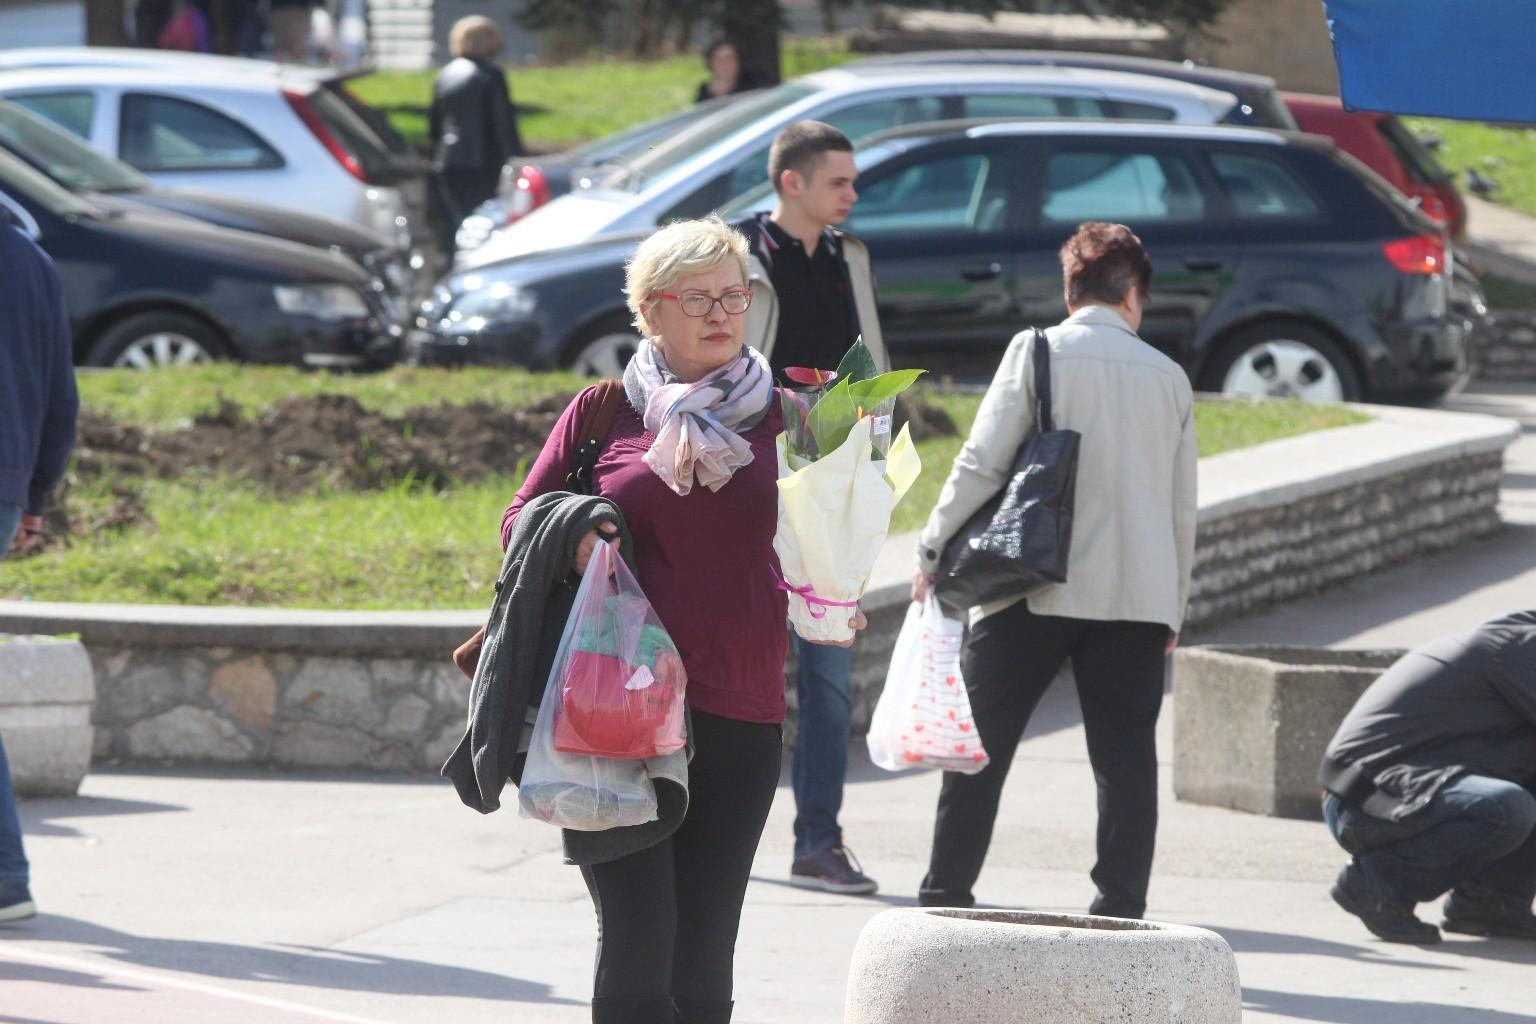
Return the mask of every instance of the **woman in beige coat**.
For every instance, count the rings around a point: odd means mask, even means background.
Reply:
[[[944,775],[929,869],[919,899],[926,906],[971,906],[1013,752],[1041,695],[1069,658],[1074,670],[1098,793],[1097,862],[1090,874],[1099,891],[1090,913],[1135,919],[1144,915],[1157,821],[1156,721],[1161,707],[1165,657],[1175,646],[1188,595],[1195,534],[1197,452],[1190,383],[1182,368],[1136,335],[1149,292],[1151,263],[1138,238],[1122,225],[1083,224],[1061,250],[1069,318],[1044,333],[1050,348],[1054,426],[1081,433],[1073,534],[1066,582],[1028,596],[1010,597],[970,610],[970,628],[962,667],[980,737],[992,760],[978,775]],[[945,543],[1006,483],[1017,448],[1035,425],[1031,331],[1013,338],[920,539],[914,601],[927,595]]]

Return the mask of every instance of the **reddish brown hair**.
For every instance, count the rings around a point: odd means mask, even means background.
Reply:
[[[1152,268],[1151,262],[1140,240],[1124,225],[1096,222],[1083,223],[1061,248],[1060,257],[1068,303],[1075,307],[1092,304],[1094,300],[1111,305],[1120,305],[1132,288],[1137,289],[1144,301],[1149,297]]]

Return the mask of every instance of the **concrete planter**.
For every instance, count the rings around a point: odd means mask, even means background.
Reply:
[[[16,792],[24,796],[66,796],[75,794],[90,765],[93,741],[91,715],[95,694],[92,665],[83,645],[77,641],[34,636],[0,637],[0,739],[4,740]]]
[[[965,910],[889,910],[874,917],[860,935],[852,960],[844,1024],[929,1024],[936,1021],[963,1021],[967,1024],[1074,1024],[1081,1022],[1133,1021],[1137,1024],[1238,1024],[1241,1020],[1241,996],[1235,957],[1222,937],[1205,929],[1159,923],[1043,913]]]
[[[1342,720],[1366,687],[1403,653],[1391,650],[1335,650],[1298,647],[1238,645],[1182,648],[1174,656],[1174,791],[1180,800],[1276,816],[1315,819],[1321,818],[1317,774],[1326,746]]]

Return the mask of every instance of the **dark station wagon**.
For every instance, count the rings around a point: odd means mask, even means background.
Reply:
[[[1154,259],[1153,295],[1140,333],[1183,365],[1202,390],[1315,399],[1428,400],[1466,377],[1468,324],[1449,304],[1452,253],[1442,228],[1324,138],[1259,129],[1109,122],[1014,122],[921,124],[868,139],[858,152],[860,197],[845,227],[871,248],[883,331],[895,364],[989,375],[1011,336],[1027,324],[1053,325],[1066,315],[1056,250],[1079,223],[1095,219],[1127,223],[1138,233]],[[420,311],[408,348],[424,360],[508,362],[615,374],[636,342],[621,295],[623,261],[639,239],[628,235],[517,257],[449,277]],[[766,187],[738,199],[721,211],[728,219],[772,205]]]

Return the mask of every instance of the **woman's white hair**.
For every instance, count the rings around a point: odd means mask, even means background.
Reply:
[[[718,215],[711,214],[708,218],[675,222],[644,239],[626,265],[625,293],[635,328],[648,338],[652,334],[645,315],[650,295],[671,290],[681,278],[711,271],[727,260],[734,259],[740,271],[743,284],[747,283],[748,243],[742,235],[725,224]]]

